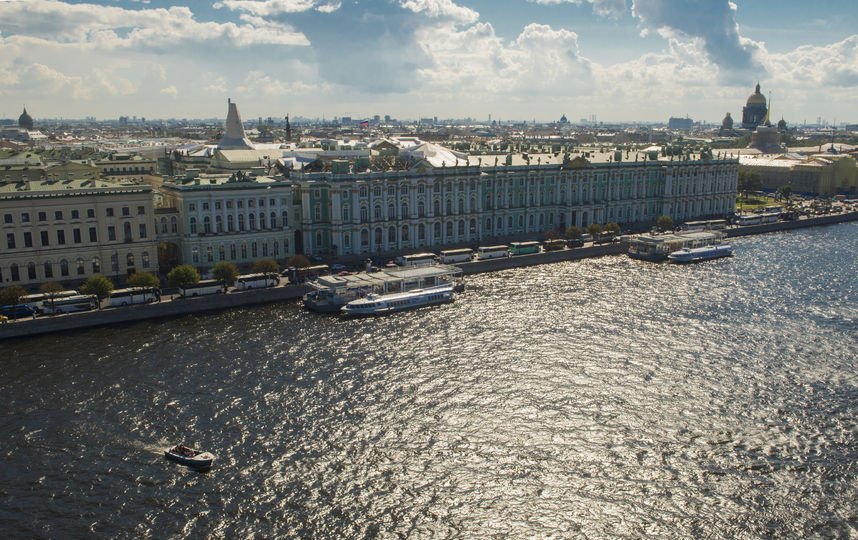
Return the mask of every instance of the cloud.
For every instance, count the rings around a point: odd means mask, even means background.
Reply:
[[[599,15],[615,17],[621,15],[625,12],[627,7],[626,0],[527,0],[530,2],[545,5],[555,5],[567,3],[576,4],[588,3],[592,4],[593,12]]]
[[[761,51],[761,45],[739,35],[738,26],[735,19],[737,5],[727,0],[695,0],[691,2],[687,0],[633,0],[632,12],[643,24],[656,29],[663,37],[697,41],[713,63],[726,72],[742,72],[758,71],[763,68],[755,55]]]
[[[170,85],[160,90],[160,94],[167,97],[176,98],[178,95],[178,90],[174,85]]]

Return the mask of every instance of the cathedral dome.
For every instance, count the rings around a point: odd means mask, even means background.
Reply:
[[[34,123],[32,118],[27,112],[25,107],[23,111],[18,120],[18,126],[25,129],[29,130],[33,130]]]
[[[756,86],[755,92],[748,97],[747,104],[748,106],[757,104],[765,106],[766,102],[765,97],[761,94],[760,90],[760,86],[758,83]]]

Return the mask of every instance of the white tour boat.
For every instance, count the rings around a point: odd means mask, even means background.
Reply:
[[[353,315],[376,315],[453,301],[453,284],[449,284],[425,289],[418,289],[404,292],[382,295],[370,294],[365,297],[351,301],[344,305],[341,310],[344,314]]]
[[[669,261],[673,263],[688,263],[719,258],[733,256],[732,247],[728,244],[720,244],[697,248],[684,248],[673,252],[668,255]]]

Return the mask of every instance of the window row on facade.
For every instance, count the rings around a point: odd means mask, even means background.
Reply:
[[[67,220],[96,219],[96,212],[95,208],[88,208],[84,209],[80,209],[44,211],[24,211],[17,213],[3,213],[3,225],[16,224],[43,223],[50,221],[55,222],[62,222]],[[104,217],[114,217],[116,214],[116,208],[112,207],[108,207],[104,209]],[[119,209],[121,216],[127,217],[132,215],[130,206],[124,206]],[[146,210],[145,206],[141,205],[136,208],[136,215],[146,215]],[[85,218],[80,217],[85,214]]]
[[[102,262],[100,257],[96,256],[86,260],[81,257],[71,260],[63,258],[56,261],[47,260],[40,263],[30,262],[25,264],[11,263],[7,269],[0,268],[0,281],[7,283],[47,281],[66,278],[71,279],[77,278],[82,279],[89,275],[103,274],[106,269],[102,268]],[[120,264],[124,263],[124,273],[132,272],[137,268],[135,255],[129,252],[123,256],[118,253],[111,254],[109,260],[109,269],[111,274],[121,274]],[[140,258],[140,267],[144,270],[149,269],[152,263],[148,251],[142,251]]]
[[[6,232],[6,248],[10,250],[33,248],[41,248],[74,244],[99,244],[99,237],[97,227],[90,227],[86,228],[57,229],[34,231]],[[131,222],[123,222],[121,229],[121,237],[116,233],[120,232],[115,225],[106,226],[106,242],[113,242],[121,241],[127,243],[148,238],[147,224],[143,223],[137,224],[137,237],[133,235],[133,226]],[[38,244],[34,241],[38,239]]]

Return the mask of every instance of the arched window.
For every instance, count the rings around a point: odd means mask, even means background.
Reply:
[[[533,227],[534,225],[534,217],[531,213],[531,215],[529,215],[528,222],[529,227]]]
[[[260,229],[265,229],[265,215],[262,211],[259,214],[259,225]]]
[[[250,213],[248,217],[249,223],[249,229],[252,230],[256,230],[256,225],[255,214]]]
[[[323,239],[322,232],[317,230],[316,235],[316,247],[318,248],[322,248],[323,246]]]
[[[425,240],[425,225],[421,223],[418,227],[418,240],[421,241]]]
[[[360,187],[360,197],[364,198],[367,197],[368,191],[366,186],[365,185]]]
[[[126,221],[123,226],[124,232],[124,241],[127,242],[131,242],[132,240],[132,236],[131,229],[132,231],[131,223],[130,221]]]
[[[374,219],[377,221],[381,221],[383,217],[382,216],[382,209],[381,205],[375,205],[374,208]]]
[[[388,206],[388,219],[391,220],[397,219],[396,218],[395,205],[391,202]]]
[[[376,246],[380,246],[383,242],[383,231],[381,227],[379,227],[375,229],[374,234],[374,241]]]
[[[408,205],[405,201],[401,205],[401,219],[408,219],[409,216]]]
[[[215,219],[216,223],[216,230],[219,234],[223,232],[223,220],[221,215],[217,215]]]
[[[234,231],[234,216],[230,213],[227,217],[227,229],[230,233]]]
[[[203,219],[203,227],[204,233],[211,233],[211,229],[210,216],[205,216]]]
[[[52,278],[53,276],[53,271],[52,264],[49,260],[44,263],[44,274],[45,278]]]
[[[167,225],[167,221],[166,217],[161,217],[160,219],[161,227],[161,231],[162,233],[166,233],[168,232]]]
[[[270,227],[273,229],[277,227],[276,223],[277,215],[276,217],[276,212],[271,212],[270,215]]]
[[[213,252],[213,248],[209,245],[206,249],[206,259],[208,263],[212,263],[214,260]]]
[[[133,254],[129,252],[126,257],[126,266],[129,268],[133,268],[135,265],[135,261],[134,256]]]
[[[231,244],[230,247],[230,256],[231,260],[235,260],[237,258],[236,253],[236,246],[235,244]]]
[[[425,206],[424,201],[420,200],[421,201],[418,201],[417,209],[418,217],[425,217]]]
[[[436,222],[433,226],[433,232],[434,238],[438,239],[439,238],[441,237],[441,224],[440,222]]]
[[[360,239],[361,245],[365,247],[369,245],[369,231],[366,229],[361,229],[360,235]]]
[[[471,219],[469,225],[469,233],[472,235],[476,234],[477,224],[477,223],[476,219]]]
[[[488,231],[492,230],[491,229],[491,220],[490,218],[486,218],[485,225],[485,229]]]
[[[476,197],[471,197],[470,202],[470,209],[468,209],[472,212],[476,211],[477,207]]]
[[[257,244],[256,240],[251,243],[251,256],[255,259],[258,255],[258,251]]]
[[[507,227],[510,231],[512,229],[513,225],[513,217],[511,216],[510,215],[507,219]]]
[[[147,251],[143,251],[141,256],[142,260],[142,267],[145,268],[149,268],[149,255]]]
[[[500,232],[501,231],[503,227],[502,222],[502,218],[500,217],[497,218],[496,226],[497,232]]]
[[[441,212],[441,204],[439,199],[435,199],[433,203],[433,212],[435,216],[439,216]]]
[[[176,216],[172,216],[170,220],[171,224],[171,232],[176,233],[177,233],[177,220]]]
[[[392,226],[388,228],[388,242],[391,244],[396,244],[397,241],[396,228]]]
[[[60,261],[60,264],[61,276],[69,276],[69,265],[67,260],[64,259]]]
[[[409,239],[409,229],[408,225],[403,225],[402,228],[402,241],[406,243]]]
[[[446,215],[451,215],[452,213],[452,199],[448,198],[447,200],[446,198]]]
[[[77,275],[83,275],[85,272],[84,260],[82,258],[78,258],[76,261]]]
[[[226,253],[225,246],[221,244],[219,247],[219,260],[222,261],[226,259]]]
[[[199,252],[198,248],[194,247],[196,248],[192,248],[192,262],[195,263],[199,263],[200,261]]]
[[[346,222],[350,221],[351,220],[350,211],[349,205],[344,205],[342,209],[342,220]],[[286,216],[284,211],[283,223],[285,228],[287,223]]]
[[[244,214],[239,214],[238,217],[238,230],[240,231],[244,231],[245,229],[245,223]]]
[[[246,243],[242,243],[241,248],[241,258],[243,259],[247,259],[248,257],[247,245]]]
[[[465,221],[461,219],[458,223],[458,235],[460,236],[464,236],[465,232]]]
[[[446,224],[446,232],[447,240],[449,240],[453,235],[453,222],[449,220]]]
[[[92,264],[92,272],[93,274],[97,274],[101,272],[100,259],[99,257],[93,257],[91,264]]]
[[[519,228],[522,228],[524,224],[524,217],[523,215],[519,215],[518,224]]]
[[[366,206],[362,205],[360,209],[360,218],[361,222],[367,222],[368,220],[368,210]]]
[[[345,247],[350,247],[351,245],[351,240],[350,233],[344,233],[343,238]]]
[[[119,271],[118,255],[117,253],[113,253],[110,258],[111,260],[111,270],[115,273]]]

